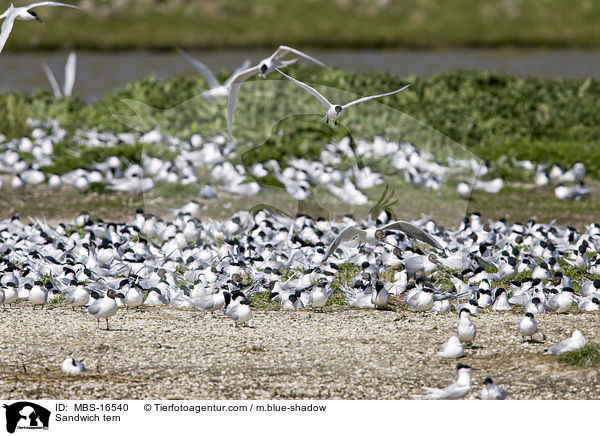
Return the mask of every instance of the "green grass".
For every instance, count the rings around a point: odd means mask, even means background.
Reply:
[[[174,46],[201,48],[244,47],[272,47],[284,44],[295,46],[340,47],[442,47],[455,46],[484,47],[492,46],[581,47],[598,47],[600,40],[597,24],[600,20],[600,3],[588,0],[563,1],[551,0],[498,1],[492,0],[448,0],[441,2],[418,0],[396,0],[376,2],[368,0],[330,1],[320,0],[299,0],[292,2],[281,0],[265,0],[258,2],[239,0],[200,0],[196,1],[134,0],[115,6],[117,2],[105,0],[85,3],[89,9],[83,11],[67,10],[60,8],[44,8],[37,13],[48,23],[42,26],[34,22],[16,24],[5,50],[73,48],[100,49],[170,49]],[[1,8],[7,7],[9,2],[3,2]]]
[[[590,342],[582,349],[569,352],[562,354],[557,357],[558,361],[565,364],[582,368],[595,368],[600,367],[600,344],[594,342]]]
[[[233,125],[234,135],[242,146],[236,159],[247,165],[276,158],[284,165],[289,155],[317,157],[323,143],[350,134],[357,139],[382,134],[392,139],[410,141],[422,148],[430,148],[439,156],[476,157],[494,163],[491,176],[500,175],[512,181],[527,181],[532,177],[515,164],[517,160],[529,159],[542,163],[568,166],[578,161],[585,162],[589,175],[600,178],[600,110],[600,79],[579,80],[526,78],[488,72],[466,71],[430,76],[413,76],[400,78],[385,72],[359,73],[300,65],[289,68],[289,73],[301,80],[314,84],[332,100],[347,101],[357,96],[346,90],[359,90],[362,95],[395,89],[409,82],[413,85],[402,93],[355,107],[345,113],[337,127],[328,126],[320,121],[323,115],[322,107],[313,97],[286,80],[256,80],[246,82],[242,88]],[[112,92],[102,101],[88,105],[76,99],[57,100],[45,92],[0,94],[0,133],[12,137],[27,134],[26,118],[57,118],[70,133],[82,127],[113,131],[147,131],[155,127],[183,138],[199,133],[209,136],[226,131],[225,102],[208,102],[198,95],[203,79],[183,77],[162,81],[149,77]],[[70,157],[59,164],[65,168],[77,164]],[[99,151],[88,150],[81,152],[93,154]]]

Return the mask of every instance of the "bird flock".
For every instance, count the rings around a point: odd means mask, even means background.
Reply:
[[[339,221],[283,216],[267,209],[234,214],[231,219],[202,221],[183,211],[172,221],[139,211],[129,223],[107,223],[83,213],[70,223],[50,226],[42,219],[31,219],[26,225],[18,217],[0,222],[0,267],[2,271],[0,301],[7,308],[23,299],[41,313],[45,305],[63,301],[110,328],[109,320],[122,308],[140,310],[144,307],[169,305],[178,309],[223,315],[238,327],[251,322],[254,297],[279,304],[283,310],[323,310],[333,302],[367,310],[397,310],[415,312],[457,313],[456,329],[435,351],[441,359],[457,359],[469,354],[477,342],[477,327],[472,318],[482,312],[521,311],[524,317],[514,328],[515,334],[553,355],[584,348],[587,343],[579,329],[569,338],[546,338],[536,320],[535,315],[600,310],[600,265],[600,224],[590,225],[580,232],[573,228],[539,223],[509,224],[503,220],[484,224],[478,214],[470,214],[456,231],[449,231],[427,218],[410,223],[392,220],[389,212],[381,212],[377,218],[357,221],[348,216]],[[459,398],[470,391],[470,369],[462,366],[455,386],[422,394],[422,398]],[[505,397],[491,381],[483,387],[482,399]],[[344,278],[344,265],[356,265],[350,278]],[[582,276],[577,283],[568,276],[576,273]],[[7,310],[22,310],[22,304]]]
[[[197,310],[230,319],[235,327],[247,325],[252,320],[255,297],[281,305],[282,310],[324,310],[333,301],[363,310],[395,310],[457,314],[456,330],[432,351],[441,359],[459,359],[471,353],[478,339],[475,319],[480,312],[518,311],[524,315],[514,329],[515,333],[552,356],[584,348],[587,342],[579,329],[566,338],[547,338],[535,315],[600,310],[600,224],[590,224],[582,232],[572,227],[530,222],[510,224],[504,220],[483,223],[478,213],[467,216],[457,230],[446,229],[428,217],[412,222],[394,220],[387,210],[359,221],[348,215],[334,222],[302,215],[292,217],[267,209],[239,212],[225,221],[197,219],[198,202],[192,202],[174,211],[174,219],[165,219],[140,211],[127,223],[104,222],[84,212],[70,223],[51,226],[43,219],[31,219],[26,224],[18,216],[0,222],[0,302],[6,310],[22,310],[24,301],[43,314],[44,306],[63,301],[75,310],[85,310],[98,326],[109,323],[122,307],[129,309],[168,305],[183,310]],[[208,100],[227,98],[227,126],[229,135],[183,140],[154,130],[143,133],[117,133],[80,130],[75,134],[77,147],[114,147],[119,144],[159,144],[178,154],[172,162],[147,154],[136,164],[115,156],[60,175],[43,171],[53,163],[54,149],[67,135],[56,121],[31,121],[32,137],[10,139],[0,136],[0,171],[12,174],[11,188],[47,183],[51,190],[68,184],[84,192],[94,183],[104,183],[112,190],[142,193],[152,190],[157,180],[186,184],[199,183],[198,168],[206,167],[221,190],[250,197],[261,191],[258,179],[272,174],[295,200],[307,199],[316,186],[324,186],[335,196],[354,206],[369,202],[363,191],[385,183],[383,175],[356,164],[343,171],[336,166],[353,151],[348,138],[324,145],[318,162],[293,157],[283,171],[277,161],[253,164],[249,169],[228,160],[237,150],[231,133],[237,99],[243,83],[252,76],[265,77],[274,71],[314,96],[327,109],[323,120],[335,123],[346,109],[361,102],[399,93],[408,87],[358,99],[343,105],[333,104],[313,88],[279,70],[301,59],[323,67],[324,63],[294,48],[283,46],[251,68],[246,60],[223,85],[205,65],[180,50],[181,55],[205,76],[209,89],[201,94]],[[356,155],[386,159],[411,185],[440,190],[451,168],[466,168],[480,175],[490,168],[468,160],[448,159],[445,163],[435,162],[432,156],[410,144],[378,138],[356,141]],[[578,200],[590,194],[584,185],[585,167],[579,162],[569,170],[520,161],[522,168],[535,172],[535,183],[539,188],[554,182],[557,199]],[[471,392],[471,367],[459,362],[457,381],[444,389],[425,387],[414,399],[458,399]],[[16,20],[41,20],[33,8],[44,6],[76,6],[54,2],[41,2],[22,7],[11,6],[1,16],[0,53]],[[48,65],[43,66],[57,99],[71,95],[75,79],[75,54],[69,55],[62,90]],[[475,188],[496,194],[504,185],[503,179],[457,184],[457,195],[467,199]],[[497,385],[488,376],[483,383],[480,399],[505,399],[509,389]],[[71,356],[62,363],[62,371],[71,374],[85,372],[85,366]],[[206,184],[199,195],[209,200],[220,196],[214,185]],[[350,264],[353,278],[343,278]],[[21,153],[28,153],[35,158],[26,162]]]

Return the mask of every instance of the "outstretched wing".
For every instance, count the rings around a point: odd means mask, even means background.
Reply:
[[[310,93],[320,101],[325,107],[329,109],[331,103],[323,96],[317,91],[313,88],[287,75],[278,69],[275,70],[300,87],[304,89]]]
[[[353,239],[357,237],[362,237],[366,236],[366,231],[362,230],[355,226],[351,225],[340,232],[338,235],[330,245],[321,263],[324,263],[328,258],[337,248],[342,242],[348,241]]]
[[[364,97],[348,103],[342,106],[345,109],[353,105],[366,101],[373,99],[382,97],[395,94],[400,92],[409,87],[411,85],[409,84],[397,90],[382,94]]]
[[[250,59],[246,59],[240,66],[236,68],[232,74],[224,83],[225,86],[229,86],[238,74],[246,70],[250,67],[251,63]]]
[[[386,231],[397,230],[402,231],[412,237],[428,244],[436,248],[443,250],[443,246],[431,235],[424,230],[408,222],[402,221],[396,221],[380,228],[380,230]]]
[[[73,87],[75,82],[76,74],[76,56],[75,52],[70,52],[69,56],[65,65],[65,72],[64,81],[63,96],[67,97],[71,96]]]
[[[301,57],[310,61],[318,65],[325,67],[326,65],[320,61],[313,57],[308,55],[307,54],[295,49],[287,46],[280,46],[273,54],[270,58],[276,58],[280,60],[290,60],[290,57],[295,57],[293,56]]]
[[[7,14],[5,19],[0,30],[0,54],[9,36],[14,24],[15,16],[14,14]]]
[[[258,65],[243,71],[235,75],[231,81],[231,87],[228,98],[228,109],[227,124],[229,136],[232,137],[232,129],[231,129],[233,118],[234,113],[240,88],[243,82],[250,77],[255,74],[261,69]]]
[[[53,93],[56,98],[60,98],[62,97],[62,93],[55,77],[48,65],[44,62],[42,65],[44,71],[47,77],[53,91]]]
[[[191,56],[180,48],[177,48],[178,53],[183,57],[198,71],[204,76],[210,88],[212,89],[220,86],[220,84],[211,70],[204,64]]]
[[[79,9],[83,9],[82,7],[74,5],[57,2],[49,1],[45,1],[43,2],[39,2],[31,4],[26,6],[28,10],[29,9],[30,9],[41,6],[61,6],[75,8]]]

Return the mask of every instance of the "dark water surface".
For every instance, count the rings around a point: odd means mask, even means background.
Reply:
[[[600,51],[572,50],[520,50],[468,49],[433,51],[381,50],[310,50],[310,54],[331,65],[350,70],[359,71],[386,70],[399,75],[418,74],[432,74],[460,69],[483,69],[544,78],[555,77],[573,78],[600,77]],[[77,75],[74,92],[89,101],[102,98],[106,92],[118,88],[135,79],[145,77],[153,72],[159,79],[194,73],[193,68],[175,52],[156,52],[133,51],[129,52],[78,52]],[[51,90],[40,63],[47,61],[61,85],[67,53],[63,52],[51,53],[0,53],[0,90],[32,90],[40,87]],[[271,53],[266,50],[227,50],[219,51],[192,52],[192,54],[211,68],[217,70],[234,68],[248,57],[254,64]]]

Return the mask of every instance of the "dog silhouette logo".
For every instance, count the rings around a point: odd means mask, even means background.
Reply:
[[[32,402],[23,401],[3,406],[6,410],[6,428],[9,433],[14,433],[17,428],[22,429],[48,429],[51,412],[45,408]]]

